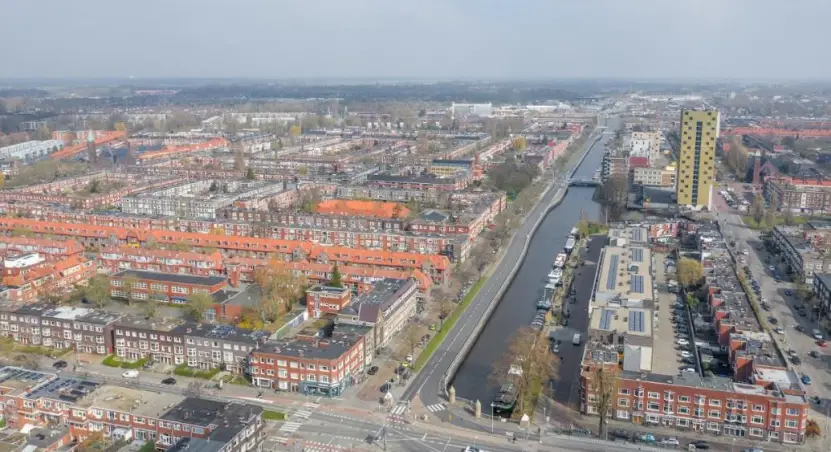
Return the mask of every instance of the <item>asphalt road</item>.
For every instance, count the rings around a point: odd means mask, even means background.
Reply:
[[[794,307],[803,303],[796,295],[795,284],[784,281],[777,283],[768,267],[771,264],[777,266],[781,275],[787,275],[785,265],[777,260],[775,255],[762,248],[758,249],[762,242],[758,232],[744,226],[741,217],[726,206],[717,192],[715,203],[718,214],[718,220],[725,236],[736,241],[736,250],[748,250],[748,254],[745,258],[753,276],[760,284],[762,295],[771,306],[771,310],[765,314],[776,318],[780,327],[785,331],[776,337],[785,350],[791,348],[796,351],[801,361],[798,366],[789,361],[788,365],[802,375],[808,375],[813,382],[806,386],[808,395],[820,397],[821,404],[812,404],[810,418],[816,419],[825,432],[831,425],[831,351],[827,348],[819,347],[811,336],[811,330],[817,327],[817,323],[811,319],[811,312],[805,317],[800,316]],[[813,358],[808,355],[813,350],[819,354],[819,358]],[[741,184],[733,184],[734,189],[741,190]],[[796,331],[795,326],[801,326],[805,332]],[[786,291],[791,291],[791,295],[786,295]],[[769,257],[770,263],[766,262]]]
[[[632,444],[604,442],[595,439],[544,434],[541,441],[537,435],[529,435],[527,440],[521,435],[517,435],[517,442],[509,441],[503,432],[498,431],[493,435],[486,433],[477,434],[465,431],[439,430],[431,428],[427,425],[417,425],[400,428],[398,426],[342,419],[332,416],[315,413],[292,435],[302,440],[308,450],[326,450],[332,452],[351,450],[384,450],[384,443],[389,451],[421,452],[428,451],[438,452],[463,450],[466,446],[476,446],[488,451],[504,452],[531,451],[560,451],[564,450],[594,452],[603,451],[613,447],[617,450],[650,450],[649,448]],[[367,440],[371,438],[378,438],[371,447]]]
[[[442,391],[441,384],[443,376],[484,314],[500,287],[505,283],[514,264],[520,258],[525,241],[529,238],[534,222],[545,214],[552,201],[565,193],[567,180],[561,179],[548,190],[513,237],[504,253],[503,257],[466,310],[455,324],[443,343],[414,378],[402,394],[401,400],[413,400],[417,394],[424,405],[432,405],[440,402],[439,395]],[[587,146],[593,142],[588,140]]]
[[[588,243],[588,249],[584,251],[581,261],[586,263],[576,269],[577,273],[573,286],[576,291],[576,303],[572,305],[567,305],[571,313],[568,326],[557,331],[554,336],[561,341],[558,355],[562,358],[554,389],[554,399],[561,404],[575,410],[579,408],[579,385],[580,365],[585,347],[585,340],[578,346],[574,346],[571,342],[574,333],[579,333],[585,337],[589,324],[588,307],[592,292],[594,279],[600,254],[607,241],[607,237],[595,237]]]

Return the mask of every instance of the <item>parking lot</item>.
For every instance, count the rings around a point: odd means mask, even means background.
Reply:
[[[684,303],[675,293],[670,293],[667,288],[668,279],[667,268],[674,269],[675,261],[663,253],[653,253],[655,278],[658,288],[656,318],[654,333],[653,361],[653,372],[665,375],[675,375],[680,370],[695,371],[694,353],[692,351],[694,343],[690,335],[689,322],[685,312]]]

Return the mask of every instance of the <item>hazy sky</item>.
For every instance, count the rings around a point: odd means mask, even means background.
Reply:
[[[826,49],[831,41],[831,0],[293,0],[0,0],[0,77],[180,76],[185,77],[419,77],[442,78],[467,77],[554,78],[558,77],[715,78],[831,78],[831,59]]]

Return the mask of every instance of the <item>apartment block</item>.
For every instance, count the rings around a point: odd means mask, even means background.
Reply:
[[[450,177],[442,178],[430,175],[426,176],[407,176],[385,175],[371,175],[367,177],[367,185],[371,187],[414,190],[453,191],[462,190],[468,187],[473,181],[473,177],[468,174],[457,174]]]
[[[160,363],[178,365],[185,363],[186,359],[184,344],[184,331],[178,328],[183,323],[166,319],[158,320],[135,316],[123,316],[113,327],[115,354],[121,359],[127,361],[136,361],[144,359]]]
[[[12,338],[17,344],[42,346],[60,349],[72,349],[79,353],[105,355],[113,352],[112,330],[114,324],[121,318],[120,314],[91,309],[66,306],[58,306],[42,303],[24,305],[12,303],[0,304],[0,336]]]
[[[118,386],[14,367],[2,367],[0,371],[0,400],[4,407],[4,417],[9,428],[20,429],[27,425],[43,429],[64,431],[72,443],[79,443],[98,435],[112,442],[135,440],[154,442],[157,449],[167,449],[184,441],[194,441],[195,451],[202,444],[212,444],[206,451],[247,452],[261,450],[264,441],[262,411],[260,406],[237,402],[220,402],[198,398]]]
[[[831,273],[822,273],[820,274],[816,274],[813,279],[812,291],[814,298],[820,309],[820,316],[828,317],[831,312]]]
[[[218,252],[208,253],[210,254],[191,252],[153,249],[122,246],[102,248],[98,255],[98,260],[101,267],[115,273],[125,270],[135,270],[153,272],[183,274],[198,276],[219,276],[222,272],[222,255]]]
[[[676,170],[674,167],[658,168],[650,167],[646,168],[642,167],[638,167],[633,169],[633,183],[636,185],[666,187],[674,187],[676,183]]]
[[[823,222],[811,222],[800,226],[775,226],[771,235],[772,242],[783,258],[790,272],[806,284],[812,284],[815,274],[828,273],[831,269],[831,259],[826,257],[829,248],[831,236],[831,225]]]
[[[164,246],[176,246],[186,244],[195,250],[204,249],[222,250],[223,255],[246,256],[262,258],[279,258],[287,261],[302,262],[316,262],[398,270],[421,270],[435,281],[440,282],[449,275],[452,269],[448,256],[374,250],[363,250],[337,246],[327,246],[298,240],[294,241],[213,234],[192,233],[163,230],[148,230],[66,223],[59,223],[19,218],[0,217],[0,230],[9,231],[20,228],[42,235],[72,237],[87,246],[96,247],[106,247],[124,245],[141,246],[149,241]]]
[[[263,331],[251,331],[224,324],[185,324],[177,327],[172,333],[173,337],[183,336],[185,341],[186,362],[188,367],[206,370],[218,368],[237,374],[248,373],[248,361],[251,353],[261,347],[271,333]]]
[[[831,213],[831,181],[820,179],[809,179],[780,176],[765,179],[764,192],[766,199],[771,201],[775,199],[781,209],[814,214],[826,214]]]
[[[78,284],[85,284],[87,280],[95,275],[96,271],[95,261],[88,259],[81,254],[77,254],[57,261],[49,262],[37,253],[30,253],[4,259],[2,269],[2,283],[5,287],[0,290],[0,297],[12,301],[31,302],[46,294],[62,294],[71,290]]]
[[[317,284],[306,290],[306,308],[310,318],[318,318],[325,314],[336,314],[343,310],[352,301],[352,294],[348,287],[336,287],[328,285]]]
[[[591,305],[589,335],[581,366],[581,411],[596,416],[598,395],[592,382],[598,368],[617,374],[617,383],[609,412],[611,419],[647,426],[670,427],[691,432],[790,444],[805,442],[805,430],[810,409],[805,388],[798,373],[783,360],[770,334],[764,330],[738,280],[732,257],[718,229],[710,224],[684,223],[679,229],[681,242],[692,248],[681,249],[700,257],[704,273],[704,296],[698,308],[688,317],[686,305],[675,296],[658,290],[651,302],[631,296],[650,283],[645,274],[641,282],[639,275],[644,269],[650,277],[664,271],[675,264],[652,254],[653,244],[660,245],[652,236],[631,228],[628,234],[611,229],[612,244],[604,250]],[[673,328],[663,326],[678,321],[691,335],[677,337]],[[675,319],[665,318],[667,311],[675,311]],[[629,278],[629,282],[619,280],[622,273]],[[731,378],[716,375],[730,373]]]
[[[297,392],[309,395],[319,395],[331,397],[339,396],[349,387],[353,385],[373,356],[366,355],[365,338],[371,328],[357,325],[336,325],[330,333],[314,330],[299,334],[295,338],[276,341],[269,341],[251,354],[250,361],[252,380],[255,386],[271,388],[282,391]]]
[[[720,131],[720,113],[716,110],[683,110],[681,114],[679,134],[680,140],[676,194],[678,204],[696,209],[705,208],[710,210],[712,201],[713,182],[715,175],[715,154],[716,144]]]
[[[220,276],[197,276],[136,270],[124,270],[110,276],[110,295],[115,298],[126,298],[130,296],[138,300],[146,300],[150,299],[161,302],[176,304],[186,304],[188,296],[200,293],[213,294],[228,286],[229,282],[228,278]],[[126,287],[125,283],[132,283],[132,287]]]
[[[374,351],[389,344],[394,336],[404,328],[409,320],[415,315],[417,302],[417,283],[412,279],[384,279],[374,284],[372,290],[355,297],[349,305],[338,313],[337,320],[338,324],[372,326],[371,334],[368,338],[367,346],[373,353],[368,356],[374,356]]]
[[[133,215],[162,216],[172,216],[181,218],[214,219],[219,209],[226,207],[239,200],[274,195],[284,190],[283,185],[252,181],[225,181],[208,179],[188,182],[141,195],[126,197],[121,200],[121,208],[122,212]]]
[[[29,254],[36,253],[50,261],[56,261],[80,254],[84,251],[83,245],[73,240],[56,240],[39,238],[4,236],[0,241],[0,257],[13,257],[22,254]]]

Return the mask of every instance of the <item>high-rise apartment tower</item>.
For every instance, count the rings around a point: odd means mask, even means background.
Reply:
[[[711,208],[715,169],[715,149],[720,130],[720,113],[716,110],[683,110],[681,114],[679,135],[680,141],[677,170],[676,187],[677,203],[681,206],[686,206],[696,209]]]

